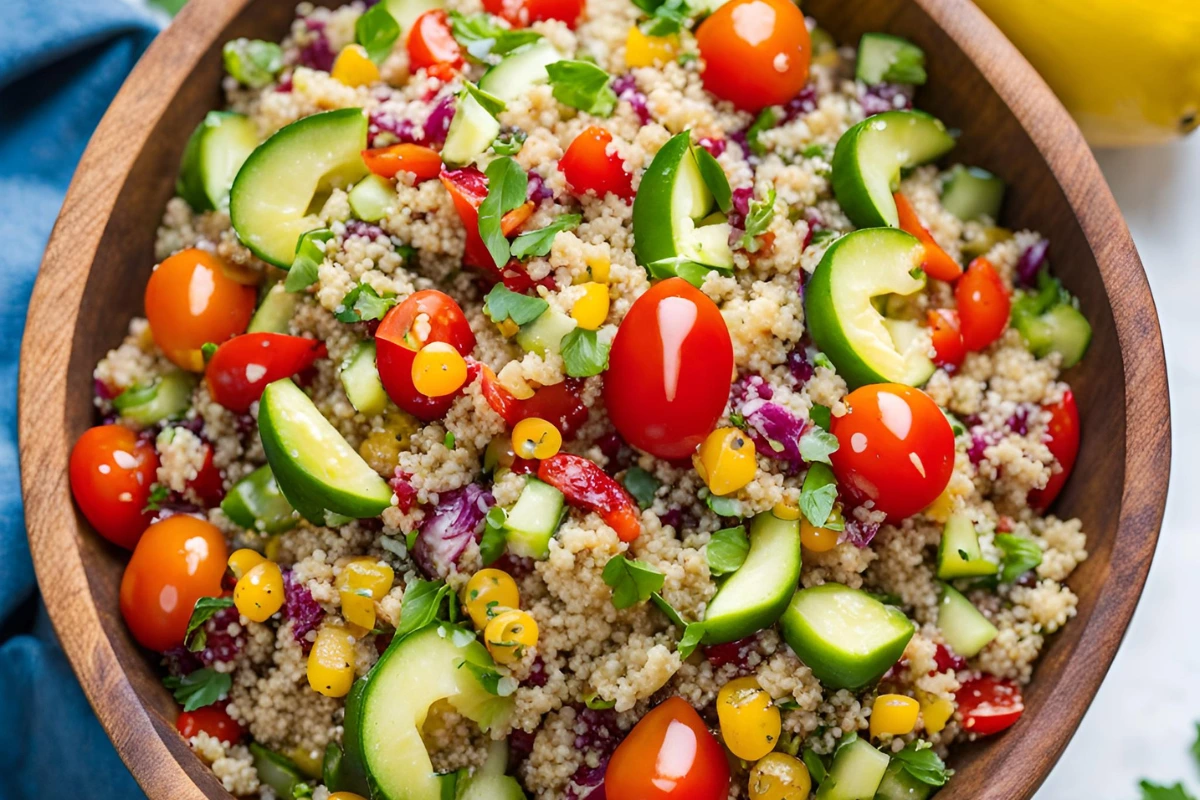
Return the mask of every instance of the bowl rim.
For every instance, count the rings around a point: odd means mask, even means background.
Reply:
[[[45,426],[43,408],[64,409],[72,339],[54,333],[75,328],[91,263],[127,176],[154,127],[215,38],[254,0],[192,0],[148,48],[107,110],[80,161],[48,243],[30,302],[21,354],[18,398],[20,463],[28,538],[39,585],[55,587],[42,595],[69,660],[95,712],[128,768],[146,793],[154,798],[230,798],[219,782],[161,717],[144,707],[100,624],[100,611],[93,605],[80,547],[81,526],[74,508],[65,466],[71,445],[62,426]],[[1111,664],[1141,595],[1163,519],[1170,460],[1170,413],[1155,404],[1168,393],[1162,336],[1150,288],[1126,224],[1082,134],[1047,85],[1004,35],[969,0],[913,0],[956,44],[998,94],[1030,138],[1062,190],[1093,253],[1113,315],[1126,386],[1126,418],[1125,479],[1105,590],[1086,621],[1077,645],[1054,684],[1072,688],[1055,696],[1055,717],[1070,729],[1025,729],[1019,742],[999,746],[1020,749],[1035,761],[1034,769],[1004,776],[988,797],[1029,799],[1068,744]]]

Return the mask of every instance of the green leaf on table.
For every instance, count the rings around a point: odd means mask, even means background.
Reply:
[[[837,438],[826,430],[818,426],[814,426],[805,431],[799,441],[799,448],[801,457],[805,462],[831,464],[829,456],[839,449],[839,443]]]
[[[611,77],[605,70],[593,63],[576,60],[564,60],[546,65],[553,96],[563,104],[595,116],[604,117],[612,116],[618,98],[610,86]]]
[[[1194,796],[1187,792],[1179,782],[1171,786],[1163,786],[1144,780],[1139,783],[1142,794],[1141,800],[1195,800]]]
[[[712,534],[706,549],[707,562],[711,574],[717,576],[733,573],[745,562],[749,549],[749,542],[745,527],[739,526],[721,529]]]
[[[524,295],[507,289],[502,283],[496,283],[486,296],[484,310],[488,317],[496,324],[509,320],[518,325],[526,325],[538,319],[547,309],[549,305],[547,301],[541,297]]]
[[[602,580],[612,588],[612,603],[618,609],[624,609],[648,600],[652,593],[659,591],[663,586],[665,579],[664,575],[652,566],[636,560],[632,560],[623,555],[617,555],[607,562],[602,573]]]
[[[627,470],[622,481],[626,489],[634,498],[643,510],[653,504],[654,498],[661,482],[650,473],[637,465]]]
[[[576,327],[562,338],[560,348],[566,374],[571,377],[583,378],[598,375],[607,368],[610,349],[610,344],[600,339],[596,331]]]
[[[326,228],[321,228],[308,231],[301,235],[297,243],[296,253],[284,284],[284,290],[291,292],[300,292],[317,282],[319,268],[325,259],[326,243],[334,237],[334,232]]]
[[[380,3],[366,10],[355,22],[355,39],[365,50],[369,58],[377,64],[382,63],[391,53],[394,45],[401,33],[400,26],[392,15],[388,12],[386,3]]]
[[[488,193],[479,207],[478,221],[479,233],[495,264],[502,266],[508,263],[510,256],[510,246],[501,226],[503,215],[525,203],[528,181],[527,174],[516,161],[509,157],[500,157],[490,163],[485,171],[488,181]]]
[[[227,697],[232,684],[231,675],[207,667],[198,669],[183,677],[168,676],[163,679],[164,686],[172,691],[175,700],[182,705],[184,711],[190,712],[213,704]]]
[[[195,604],[185,632],[184,643],[188,650],[192,652],[198,652],[204,649],[206,645],[206,636],[205,623],[221,610],[232,607],[234,603],[232,597],[202,597],[197,599]]]
[[[824,527],[829,518],[837,498],[837,482],[830,467],[820,462],[811,464],[802,486],[800,501],[800,510],[811,525],[818,528]]]
[[[338,321],[349,324],[366,321],[382,320],[388,311],[398,303],[395,297],[391,292],[380,295],[371,285],[363,283],[356,286],[346,294],[340,304],[339,309],[335,313],[335,317]]]
[[[284,65],[282,48],[277,44],[261,40],[239,38],[226,42],[222,51],[224,67],[227,73],[240,83],[250,88],[261,88],[271,83],[282,69]]]
[[[1022,536],[1005,533],[995,535],[995,544],[1003,553],[1001,570],[999,578],[1001,583],[1012,583],[1027,572],[1034,569],[1041,564],[1043,557],[1042,549],[1036,541]]]
[[[549,254],[555,237],[560,232],[573,229],[579,225],[582,220],[581,214],[564,214],[545,227],[535,230],[524,232],[517,236],[511,246],[511,255],[519,259],[525,259],[531,257],[543,257]]]

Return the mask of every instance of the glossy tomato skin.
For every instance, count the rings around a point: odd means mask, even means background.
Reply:
[[[227,712],[225,703],[218,704],[204,707],[189,712],[182,710],[177,719],[176,726],[181,735],[187,740],[203,732],[220,741],[235,745],[244,738],[245,731]]]
[[[483,172],[472,166],[451,170],[442,170],[439,177],[450,195],[456,211],[465,229],[465,246],[463,262],[466,266],[478,268],[493,282],[503,281],[508,287],[510,273],[524,275],[524,269],[519,260],[513,259],[506,265],[497,265],[479,233],[478,210],[488,192],[487,179]],[[535,205],[529,201],[507,212],[501,219],[501,231],[506,237],[512,235],[532,214]],[[515,291],[521,290],[510,286]]]
[[[179,252],[165,259],[152,274],[145,289],[144,302],[146,314],[154,340],[172,362],[181,368],[195,372],[203,372],[204,364],[201,349],[205,343],[219,343],[245,331],[256,306],[256,292],[253,287],[239,283],[228,277],[220,259],[211,253],[194,248]]]
[[[614,753],[607,767],[604,782],[605,800],[725,800],[729,793],[730,773],[725,752],[694,709],[681,697],[672,697],[648,712],[629,733]]]
[[[195,478],[187,482],[187,488],[193,492],[204,508],[211,508],[219,504],[225,496],[223,475],[214,462],[214,451],[211,444],[204,443],[205,453],[202,465]]]
[[[583,383],[582,379],[568,378],[561,383],[538,388],[530,398],[518,399],[499,383],[494,372],[487,366],[481,364],[477,366],[482,372],[481,390],[488,403],[505,421],[511,428],[523,419],[535,417],[549,421],[557,427],[565,439],[570,439],[582,424],[587,421],[589,413],[581,398]]]
[[[659,282],[635,301],[618,329],[610,351],[610,364],[604,380],[604,396],[609,415],[620,436],[628,443],[659,458],[675,460],[689,457],[715,427],[728,399],[733,369],[733,349],[727,326],[715,303],[684,279],[672,278]]]
[[[719,98],[729,101],[742,110],[756,112],[768,106],[784,104],[795,96],[807,83],[812,52],[810,38],[803,14],[790,0],[731,0],[721,6],[700,25],[696,33],[697,43],[705,64],[702,74],[705,88]]]
[[[248,333],[229,339],[219,346],[206,367],[206,378],[213,399],[226,408],[237,413],[247,413],[252,403],[259,400],[267,384],[296,374],[308,368],[325,353],[324,343],[315,340],[278,333]]]
[[[859,504],[871,501],[893,521],[899,521],[924,509],[938,497],[948,484],[953,470],[955,446],[953,432],[945,416],[933,400],[919,389],[898,384],[875,384],[858,388],[844,399],[848,412],[832,420],[831,431],[838,440],[839,448],[831,456],[832,466],[842,492]]]
[[[590,192],[600,197],[612,193],[627,201],[633,199],[632,176],[625,170],[623,161],[619,155],[607,152],[613,136],[601,127],[591,126],[583,131],[573,140],[558,163],[572,193],[579,197]]]
[[[1013,681],[986,674],[963,683],[955,695],[958,711],[963,717],[963,730],[983,736],[999,733],[1015,724],[1024,712],[1023,697],[1019,686]]]
[[[984,349],[1001,337],[1008,326],[1011,308],[1011,297],[992,264],[981,256],[973,260],[964,274],[955,285],[955,296],[964,344],[967,350],[972,352]]]
[[[953,281],[963,274],[962,266],[945,252],[921,222],[919,217],[905,196],[899,193],[894,194],[900,228],[916,237],[924,245],[924,254],[921,266],[928,276],[942,281]]]
[[[121,612],[134,638],[145,647],[160,653],[182,644],[195,602],[202,597],[220,597],[222,589],[221,582],[226,569],[227,549],[224,537],[213,524],[189,515],[176,514],[151,525],[139,541],[125,569],[119,592]]]
[[[447,342],[465,357],[475,348],[475,337],[461,309],[455,301],[444,293],[436,290],[423,290],[415,293],[388,312],[376,331],[377,367],[386,393],[400,408],[426,422],[443,417],[458,394],[430,397],[417,392],[412,379],[412,364],[417,351],[430,342]],[[421,338],[425,325],[415,325],[421,315],[427,319],[428,334]]]
[[[484,0],[484,8],[490,13],[503,18],[515,27],[526,27],[534,22],[552,20],[564,22],[569,28],[574,28],[585,8],[585,0]]]
[[[450,69],[459,69],[465,64],[462,50],[453,35],[447,12],[441,9],[434,9],[423,13],[414,21],[412,29],[408,34],[407,43],[411,70],[440,67]]]
[[[127,549],[133,549],[152,519],[153,512],[143,510],[147,505],[159,462],[154,446],[128,429],[118,425],[105,425],[89,429],[78,439],[72,450],[69,463],[69,477],[73,495],[82,512],[94,529],[109,541]]]
[[[1067,390],[1059,403],[1044,407],[1052,415],[1048,424],[1046,440],[1047,447],[1059,463],[1060,471],[1052,473],[1045,488],[1031,490],[1028,495],[1028,504],[1037,511],[1045,511],[1058,496],[1070,475],[1076,460],[1081,440],[1081,423],[1075,399],[1071,390]]]
[[[399,143],[388,146],[368,149],[361,152],[364,162],[372,173],[385,178],[394,178],[399,172],[406,172],[414,175],[418,183],[427,180],[438,177],[442,168],[440,154],[431,148],[409,143]]]
[[[961,332],[958,312],[953,309],[938,309],[927,311],[927,323],[931,333],[933,346],[935,351],[934,363],[952,373],[961,365],[967,353]]]
[[[624,488],[592,461],[577,455],[559,453],[541,462],[538,468],[538,479],[560,490],[569,503],[585,510],[598,512],[607,524],[617,533],[622,542],[631,542],[641,534],[640,513],[637,505]]]

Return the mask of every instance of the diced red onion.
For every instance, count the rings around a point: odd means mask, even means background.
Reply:
[[[861,94],[859,99],[865,116],[869,117],[887,111],[912,109],[914,91],[913,86],[887,83],[881,83],[866,87]]]
[[[293,621],[293,637],[300,645],[305,655],[311,650],[312,642],[307,639],[307,634],[318,627],[325,614],[320,605],[316,602],[307,586],[295,579],[293,570],[287,570],[283,573],[285,598],[284,609],[284,619]]]
[[[846,520],[844,530],[839,538],[839,542],[849,542],[861,549],[868,547],[879,531],[881,525],[876,522],[864,522],[850,516]]]
[[[647,96],[637,88],[636,80],[632,74],[627,73],[616,78],[612,81],[611,88],[617,95],[619,99],[628,102],[638,117],[641,124],[646,125],[653,119],[649,110]]]
[[[455,112],[455,103],[453,95],[446,95],[433,108],[423,127],[424,137],[422,144],[433,145],[440,144],[445,141],[449,128]]]
[[[444,577],[470,542],[477,541],[482,536],[484,519],[488,511],[495,503],[491,493],[474,484],[469,484],[463,488],[442,494],[439,504],[424,518],[413,549],[413,558],[428,576]]]
[[[785,114],[784,121],[789,122],[804,114],[812,113],[817,110],[818,98],[816,87],[812,84],[808,84],[791,100],[786,103],[784,107]]]
[[[1045,263],[1047,258],[1049,242],[1045,239],[1040,239],[1025,249],[1017,260],[1016,270],[1017,284],[1023,286],[1032,286]]]
[[[417,491],[410,482],[412,474],[397,470],[394,476],[388,483],[398,499],[397,506],[400,511],[406,513],[412,510],[416,503]]]
[[[368,136],[372,147],[378,147],[396,143],[415,143],[418,139],[415,123],[408,119],[397,119],[389,112],[377,109],[371,112],[369,116]]]
[[[802,462],[799,446],[799,440],[803,433],[806,425],[806,420],[798,418],[782,406],[759,399],[747,401],[742,407],[741,412],[746,422],[747,431],[756,444],[758,453],[764,456],[798,465]]]
[[[311,39],[299,52],[297,58],[300,65],[313,69],[328,72],[332,69],[336,56],[324,31],[324,24],[317,20],[307,19],[306,23],[310,31],[314,34]]]

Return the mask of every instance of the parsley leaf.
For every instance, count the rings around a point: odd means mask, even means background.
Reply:
[[[828,431],[818,426],[814,426],[807,429],[799,439],[799,447],[801,458],[806,462],[811,463],[818,462],[826,464],[831,464],[829,456],[840,448],[838,439]]]
[[[818,462],[811,465],[805,478],[800,499],[800,509],[809,523],[818,528],[825,526],[837,498],[837,487],[836,480],[830,467]]]
[[[590,62],[575,60],[563,60],[546,66],[554,98],[565,105],[601,117],[611,116],[616,105],[618,98],[610,86],[611,77],[604,69]]]
[[[220,346],[212,342],[207,342],[201,346],[201,352],[204,363],[207,364],[215,355]],[[157,391],[158,385],[157,383],[152,387]],[[116,400],[120,400],[119,396],[114,402],[114,406],[116,406]],[[149,398],[147,401],[154,398]]]
[[[928,742],[919,740],[910,741],[901,752],[893,754],[893,759],[901,763],[905,771],[914,778],[930,786],[943,786],[949,778],[944,762],[933,750]]]
[[[711,574],[716,576],[728,574],[734,572],[741,567],[745,560],[749,549],[749,541],[744,526],[738,526],[719,530],[712,534],[706,550],[707,563]]]
[[[407,586],[401,600],[401,617],[395,633],[394,641],[398,641],[407,635],[435,621],[438,617],[444,601],[453,595],[451,588],[442,581],[427,581],[419,579]]]
[[[502,267],[510,260],[510,244],[501,229],[502,216],[525,202],[528,183],[526,172],[511,157],[499,157],[487,166],[488,194],[479,207],[478,220],[479,232],[495,264]]]
[[[513,694],[518,686],[518,681],[510,676],[501,675],[497,670],[462,659],[457,666],[458,670],[465,667],[473,674],[485,691],[493,695],[501,697],[507,697]]]
[[[502,100],[469,82],[464,82],[462,90],[458,95],[459,99],[473,98],[488,114],[494,117],[507,108],[506,103]]]
[[[813,365],[817,368],[824,368],[834,372],[836,372],[835,367],[826,354],[822,352],[817,352],[813,358]]]
[[[777,107],[769,106],[760,112],[746,132],[746,139],[752,153],[760,157],[766,154],[766,146],[759,141],[760,134],[775,127],[782,119],[782,114]]]
[[[650,473],[640,467],[635,466],[627,470],[622,481],[625,487],[643,509],[650,507],[653,503],[656,492],[662,483]]]
[[[649,565],[636,560],[631,560],[623,555],[617,555],[607,562],[602,573],[602,580],[612,588],[612,603],[618,609],[625,609],[649,599],[652,593],[656,592],[662,588],[665,578],[663,574]]]
[[[571,377],[591,377],[599,374],[607,368],[610,348],[610,344],[600,340],[596,331],[576,327],[561,339],[561,354],[563,358],[566,374]]]
[[[227,696],[232,684],[231,674],[218,672],[210,668],[201,668],[183,677],[168,676],[163,679],[163,684],[173,692],[174,699],[183,706],[183,711],[190,712],[214,704]]]
[[[682,659],[687,659],[696,649],[700,645],[705,632],[705,627],[703,622],[694,622],[688,624],[684,631],[683,635],[677,644],[677,649]]]
[[[742,516],[742,507],[739,501],[734,498],[715,495],[707,493],[704,499],[708,508],[720,517],[727,518],[737,518]]]
[[[692,151],[704,183],[712,194],[721,212],[728,214],[732,207],[732,195],[727,177],[716,158],[705,148],[698,146],[693,146]]]
[[[766,198],[762,201],[756,200],[751,201],[745,223],[745,230],[739,241],[739,247],[750,253],[756,253],[762,245],[759,239],[768,229],[775,215],[776,189],[772,186],[769,190]]]
[[[202,651],[206,645],[206,636],[205,623],[219,611],[233,606],[233,601],[231,597],[200,597],[196,601],[185,632],[184,643],[188,650],[192,652]]]
[[[649,19],[642,22],[639,27],[648,36],[662,37],[677,34],[690,22],[690,17],[697,12],[689,7],[686,0],[635,0],[635,4],[649,15]]]
[[[814,404],[810,410],[809,415],[809,419],[818,426],[827,431],[831,428],[831,412],[830,407],[819,404]]]
[[[282,48],[277,43],[240,38],[225,42],[222,53],[224,66],[227,73],[240,83],[248,87],[257,89],[265,86],[273,81],[284,65]]]
[[[540,39],[541,35],[534,31],[526,29],[511,29],[498,25],[495,17],[482,12],[467,16],[452,10],[449,14],[453,36],[464,48],[473,60],[483,63],[495,63],[499,57],[516,49]]]
[[[1143,780],[1139,785],[1142,792],[1142,800],[1195,800],[1195,798],[1186,791],[1179,782],[1171,786],[1162,786]]]
[[[456,435],[451,431],[447,431],[444,438],[443,443],[446,448],[453,451],[456,447]]]
[[[168,499],[170,495],[170,490],[166,485],[155,482],[151,486],[146,506],[142,509],[142,513],[159,510],[162,503]]]
[[[339,310],[335,313],[335,317],[338,321],[349,324],[366,321],[382,320],[388,310],[397,304],[395,297],[392,293],[378,294],[374,288],[368,284],[360,284],[348,292],[341,301]]]
[[[1040,565],[1043,558],[1042,550],[1038,543],[1026,537],[1002,533],[995,536],[995,543],[1003,552],[1002,566],[1000,577],[1001,583],[1012,583],[1022,575]]]
[[[326,243],[334,237],[334,233],[326,227],[309,231],[300,236],[297,242],[296,253],[284,284],[284,289],[289,292],[300,292],[318,281],[318,269],[325,259]]]
[[[504,552],[506,545],[506,535],[504,527],[507,517],[507,513],[503,507],[495,506],[490,509],[485,517],[485,529],[479,545],[481,558],[484,566],[488,566],[497,560]]]
[[[514,129],[506,133],[502,133],[492,142],[492,151],[498,155],[512,156],[520,152],[527,138],[527,134],[522,130],[518,129]]]
[[[368,9],[355,22],[355,39],[366,51],[369,58],[376,63],[381,63],[391,54],[393,47],[401,32],[400,26],[388,11],[386,3],[381,3]]]
[[[511,255],[519,259],[523,259],[533,256],[540,257],[548,255],[551,249],[555,236],[560,232],[573,229],[579,225],[582,219],[580,214],[567,214],[559,217],[550,224],[540,229],[524,232],[517,236],[511,246]]]
[[[489,292],[485,299],[485,313],[497,324],[509,319],[518,325],[528,324],[539,318],[548,308],[548,303],[544,298],[516,293],[508,289],[501,283],[497,283]]]
[[[680,628],[686,628],[688,624],[679,613],[658,591],[651,593],[650,599],[653,604],[676,626]]]
[[[583,700],[587,708],[594,710],[606,710],[615,707],[615,700],[605,700],[599,697],[598,693],[590,692],[583,696]]]

